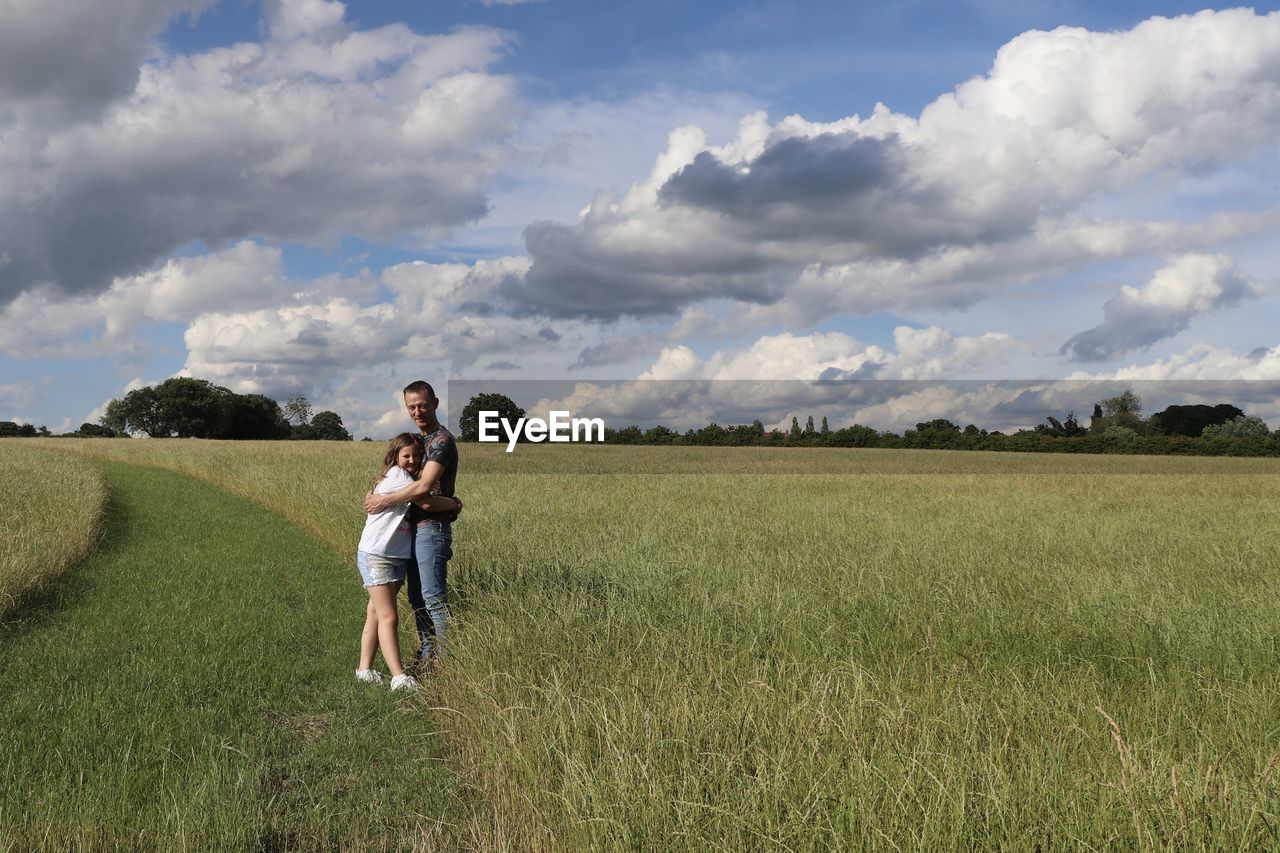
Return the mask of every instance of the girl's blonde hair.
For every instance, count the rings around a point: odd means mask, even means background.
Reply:
[[[419,437],[413,433],[404,432],[391,439],[384,457],[381,473],[373,480],[375,486],[392,468],[397,466],[399,453],[406,447],[413,446],[421,446]]]

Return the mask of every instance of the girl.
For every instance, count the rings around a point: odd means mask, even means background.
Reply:
[[[398,646],[398,618],[396,598],[412,558],[413,535],[407,516],[408,502],[393,505],[378,513],[368,515],[358,549],[357,564],[369,596],[366,621],[362,632],[360,658],[356,676],[361,681],[382,682],[382,674],[373,669],[374,652],[380,647],[385,661],[392,674],[391,690],[414,689],[419,686],[417,681],[403,671]],[[375,481],[374,493],[390,494],[412,483],[420,471],[422,463],[422,448],[418,437],[409,433],[402,433],[391,440],[384,458],[382,472]],[[419,498],[419,504],[430,510],[451,510],[457,504],[452,498]]]

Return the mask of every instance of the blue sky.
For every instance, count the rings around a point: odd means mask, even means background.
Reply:
[[[0,14],[0,416],[70,430],[129,389],[182,373],[282,399],[296,392],[340,413],[356,433],[381,437],[402,427],[394,391],[408,379],[813,379],[827,371],[896,378],[1280,379],[1276,325],[1280,19],[1271,3],[1248,10],[1173,3],[844,3],[332,2],[328,0],[131,0],[91,6],[22,0]]]

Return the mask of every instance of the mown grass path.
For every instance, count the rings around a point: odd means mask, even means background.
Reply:
[[[203,483],[158,470],[103,463],[111,490],[107,533],[99,551],[71,570],[63,582],[0,627],[0,850],[64,849],[373,849],[445,845],[464,808],[419,703],[352,679],[364,598],[357,577],[331,551],[281,518]]]

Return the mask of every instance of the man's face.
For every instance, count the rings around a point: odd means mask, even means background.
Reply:
[[[439,401],[423,392],[409,392],[404,395],[405,403],[408,414],[420,429],[425,429],[431,423]]]

